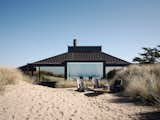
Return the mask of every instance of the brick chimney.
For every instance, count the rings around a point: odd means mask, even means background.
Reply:
[[[77,47],[77,39],[73,39],[73,47]]]

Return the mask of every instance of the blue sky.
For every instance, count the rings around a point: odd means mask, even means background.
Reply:
[[[160,44],[160,0],[0,0],[0,65],[19,66],[39,60],[45,58],[53,56],[67,51],[67,46],[72,44],[73,38],[78,38],[78,45],[101,45],[104,52],[131,62],[134,57],[137,56],[137,53],[142,52],[141,47],[152,47],[156,46]]]

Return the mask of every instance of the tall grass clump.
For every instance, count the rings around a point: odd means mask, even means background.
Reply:
[[[129,96],[133,98],[137,98],[143,101],[143,102],[147,102],[155,104],[160,104],[160,64],[152,64],[148,65],[131,65],[126,68],[121,70],[117,72],[113,79],[112,79],[110,83],[113,84],[115,80],[122,80],[122,84],[123,90],[122,94],[126,96]]]
[[[77,83],[76,79],[70,80],[66,80],[63,75],[57,74],[51,73],[53,72],[45,71],[40,71],[40,80],[39,77],[39,71],[37,71],[33,74],[32,78],[33,76],[35,77],[34,82],[36,84],[42,84],[44,82],[48,82],[50,84],[55,84],[55,87],[58,88],[68,88],[77,87]],[[92,80],[84,80],[85,87],[93,87],[93,83]],[[99,83],[99,87],[103,87],[107,82],[107,80],[100,80]]]
[[[59,88],[66,88],[77,87],[77,81],[75,80],[60,80],[62,81],[57,81],[56,87]],[[93,80],[84,80],[83,82],[85,87],[91,87],[91,89],[94,85],[92,81]],[[107,80],[99,80],[99,87],[102,88],[107,82]]]
[[[22,80],[25,81],[30,81],[28,77],[24,76],[20,71],[14,68],[6,67],[0,67],[0,91],[4,90],[4,89],[6,85],[15,84]]]

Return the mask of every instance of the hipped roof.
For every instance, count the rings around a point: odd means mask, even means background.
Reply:
[[[105,65],[112,66],[122,66],[129,65],[130,63],[121,59],[118,58],[105,53],[100,51],[101,52],[96,52],[92,51],[94,52],[68,52],[58,55],[45,59],[32,63],[30,64],[35,65],[65,65],[63,64],[67,61],[77,61],[81,62],[86,61],[84,62],[88,61],[87,62],[93,61],[91,62],[96,61],[101,61],[105,62]]]

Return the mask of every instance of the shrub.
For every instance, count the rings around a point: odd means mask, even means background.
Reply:
[[[31,80],[27,77],[23,75],[20,71],[14,68],[4,67],[0,67],[0,91],[4,90],[5,86],[11,84],[15,84],[22,80],[24,81],[28,81],[31,82]]]
[[[123,95],[132,97],[133,98],[139,98],[144,101],[152,103],[156,103],[160,104],[160,64],[152,64],[150,65],[131,65],[127,67],[129,68],[124,69],[119,71],[112,80],[112,83],[114,83],[114,81],[118,79],[122,80],[122,83],[124,90],[122,93],[123,93]]]

